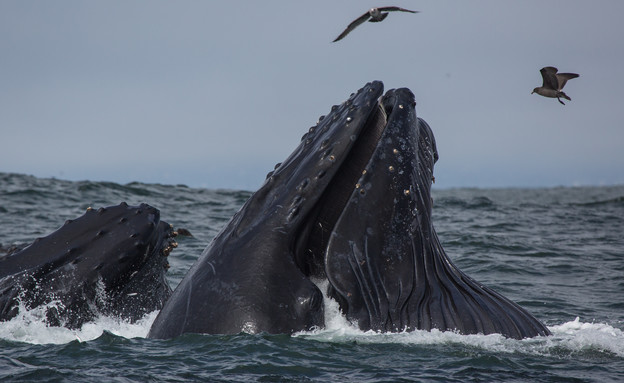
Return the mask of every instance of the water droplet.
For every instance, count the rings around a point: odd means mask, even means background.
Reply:
[[[398,149],[394,148],[393,151],[393,152],[395,155],[399,153]]]
[[[392,174],[395,170],[396,169],[392,166],[389,166],[388,169]]]
[[[408,196],[410,194],[410,190],[409,189],[405,189],[404,191],[404,195]]]
[[[403,105],[401,103],[399,106],[399,109],[403,109]]]
[[[346,120],[348,122],[349,122],[353,119],[351,117],[347,117]]]

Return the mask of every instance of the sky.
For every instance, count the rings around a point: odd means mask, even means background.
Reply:
[[[66,1],[1,0],[0,5],[0,171],[72,180],[181,184],[198,187],[257,190],[268,172],[294,150],[304,132],[323,115],[369,81],[382,80],[386,90],[405,86],[415,93],[417,115],[427,121],[434,132],[440,157],[435,169],[436,188],[471,187],[539,187],[624,184],[624,128],[621,118],[624,105],[624,22],[624,1],[545,1],[455,0],[378,2],[365,0],[341,1],[164,1],[154,0]],[[542,83],[539,68],[555,65],[562,72],[576,72],[581,76],[568,82],[564,90],[573,99],[564,105],[530,92]],[[391,13],[382,23],[364,23],[339,42],[331,42],[353,20],[372,6],[394,5],[421,11],[417,14]]]

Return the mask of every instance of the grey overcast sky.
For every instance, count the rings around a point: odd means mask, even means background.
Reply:
[[[334,105],[371,80],[382,80],[387,88],[408,87],[416,94],[417,114],[432,126],[441,156],[435,168],[436,187],[518,187],[624,184],[624,130],[622,119],[624,104],[624,1],[477,0],[473,1],[305,1],[66,1],[1,0],[0,9],[0,171],[74,180],[184,184],[197,187],[257,189],[276,162],[280,162],[297,146],[303,133]],[[555,65],[562,72],[577,72],[581,76],[568,82],[564,91],[573,99],[562,106],[555,100],[529,93],[542,82],[539,68]],[[417,14],[391,13],[383,23],[364,23],[339,43],[330,43],[349,22],[372,6],[395,5],[421,11]]]

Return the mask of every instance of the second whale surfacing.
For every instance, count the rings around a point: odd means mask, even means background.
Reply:
[[[176,234],[170,224],[160,220],[160,210],[146,204],[132,206],[122,203],[116,206],[88,209],[84,215],[68,221],[53,233],[37,239],[27,247],[0,257],[0,321],[10,320],[19,314],[20,307],[29,310],[42,309],[47,325],[77,328],[101,315],[117,317],[132,322],[139,320],[146,314],[160,309],[172,292],[164,273],[168,267],[167,256],[177,244],[174,239]]]
[[[383,92],[383,83],[376,81],[366,85],[341,105],[336,106],[303,136],[301,143],[289,157],[274,170],[208,247],[177,287],[153,323],[147,337],[167,339],[186,333],[231,334],[243,332],[291,333],[324,326],[323,295],[313,280],[328,282],[327,295],[337,301],[343,314],[361,329],[392,332],[436,329],[464,334],[497,333],[516,339],[551,334],[544,325],[521,307],[472,279],[455,267],[442,248],[431,221],[432,200],[430,195],[434,165],[438,158],[434,136],[428,124],[416,116],[414,95],[406,88]]]

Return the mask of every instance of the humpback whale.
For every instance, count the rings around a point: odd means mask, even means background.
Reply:
[[[291,333],[324,326],[323,294],[317,286],[320,280],[328,283],[326,295],[337,301],[343,314],[361,329],[392,332],[436,329],[467,334],[499,334],[516,339],[550,334],[546,327],[523,308],[474,280],[455,267],[444,251],[432,224],[431,184],[438,153],[433,132],[427,123],[416,116],[414,94],[407,88],[390,90],[384,94],[382,82],[375,81],[367,84],[340,105],[336,105],[303,135],[301,142],[289,157],[268,174],[264,184],[256,191],[208,246],[177,287],[152,324],[148,337],[166,339],[186,333],[231,334],[243,332]]]
[[[21,304],[26,310],[44,306],[46,321],[49,325],[76,328],[100,315],[116,316],[131,321],[139,320],[144,314],[160,309],[172,291],[165,277],[165,271],[168,266],[167,256],[177,244],[174,239],[175,233],[169,224],[160,220],[160,211],[146,204],[131,206],[123,203],[119,205],[87,210],[85,214],[76,219],[66,221],[62,227],[49,235],[38,239],[28,246],[0,257],[0,321],[9,320],[17,315]]]

